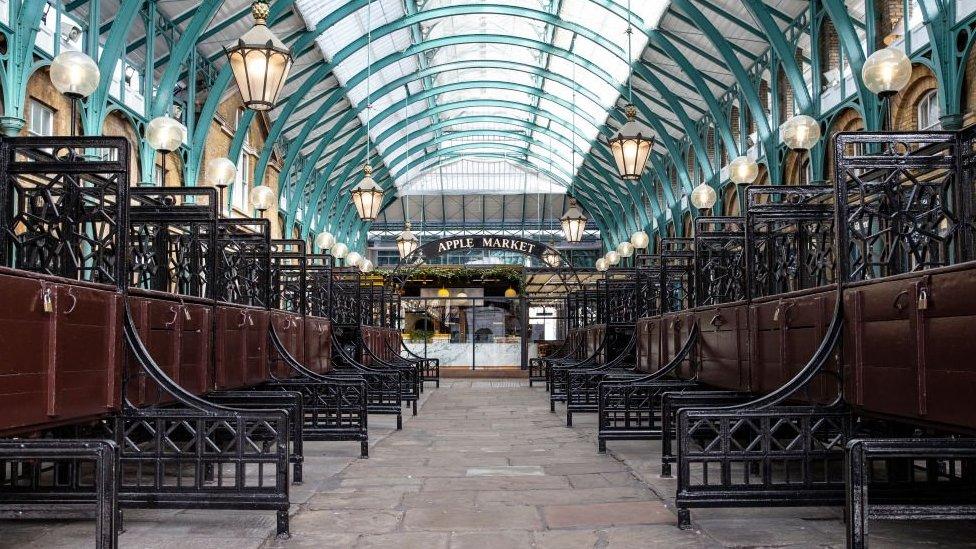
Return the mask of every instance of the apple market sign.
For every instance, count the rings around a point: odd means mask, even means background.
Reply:
[[[423,260],[448,253],[469,250],[497,250],[510,251],[532,256],[541,259],[548,246],[538,241],[517,237],[493,235],[473,235],[457,237],[446,238],[430,242],[421,246],[411,255],[414,260]]]

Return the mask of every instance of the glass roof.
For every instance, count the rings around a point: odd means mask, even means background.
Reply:
[[[463,193],[468,183],[480,192],[506,189],[511,178],[531,179],[536,186],[568,186],[619,97],[621,87],[630,74],[630,64],[645,48],[646,34],[633,32],[629,60],[626,10],[629,4],[635,29],[657,26],[671,0],[384,0],[376,0],[346,17],[316,39],[326,59],[331,60],[344,48],[373,29],[370,48],[362,48],[340,61],[333,71],[364,124],[371,117],[370,136],[378,152],[395,177],[396,186],[413,190],[441,184],[446,159],[459,156],[489,159],[476,165],[452,163],[460,171],[491,168],[507,175],[484,178],[453,176],[450,184]],[[310,28],[349,0],[296,0],[296,4]],[[391,33],[376,29],[407,17],[407,11],[414,14],[414,24],[401,24]],[[372,59],[372,75],[350,88],[348,84]],[[578,32],[542,20],[556,16]],[[567,56],[588,60],[596,70],[588,70]],[[621,8],[616,14],[602,5],[613,3]],[[377,91],[399,80],[398,84],[380,95]],[[380,62],[393,55],[393,63]]]

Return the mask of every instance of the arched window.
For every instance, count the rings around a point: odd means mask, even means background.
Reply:
[[[778,107],[779,122],[783,123],[795,114],[795,108],[794,93],[787,77],[784,69],[780,66],[777,76]]]
[[[922,96],[919,100],[917,107],[918,130],[936,131],[941,129],[941,111],[939,103],[937,90],[931,90]]]
[[[821,66],[820,71],[823,78],[823,86],[824,90],[839,85],[841,77],[841,65],[839,37],[830,19],[825,17],[821,25],[818,48]]]
[[[832,145],[834,136],[838,133],[845,132],[860,131],[864,129],[863,120],[858,111],[852,108],[847,108],[840,112],[835,116],[828,129],[827,134],[827,141],[830,145],[825,148],[825,168],[824,173],[826,173],[828,181],[832,182],[835,180],[834,149]]]
[[[737,147],[741,141],[740,112],[738,106],[734,105],[730,108],[729,118],[729,123],[732,137]],[[738,150],[734,151],[728,151],[729,156],[738,156]]]
[[[723,191],[723,215],[728,216],[740,216],[740,209],[737,186],[734,184],[727,185]]]
[[[904,26],[904,0],[875,0],[876,48],[882,48],[892,44],[902,38]]]
[[[694,236],[694,222],[692,214],[689,212],[684,212],[682,219],[683,233],[683,237],[689,238]]]

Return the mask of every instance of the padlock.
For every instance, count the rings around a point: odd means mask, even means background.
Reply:
[[[918,292],[918,296],[917,307],[918,310],[926,310],[928,307],[928,294],[926,288],[920,288]]]
[[[779,320],[780,311],[780,307],[777,307],[774,312],[773,319],[774,323],[775,322]]]
[[[188,309],[185,305],[181,306],[181,307],[183,311],[185,320],[190,322],[191,318],[191,317],[190,313]]]
[[[52,299],[51,290],[50,288],[45,288],[42,296],[43,308],[44,313],[52,313],[54,310]]]

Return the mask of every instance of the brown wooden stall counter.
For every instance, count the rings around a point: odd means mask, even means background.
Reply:
[[[177,297],[169,294],[136,290],[130,290],[128,301],[137,330],[153,358],[173,381],[192,394],[201,395],[212,390],[212,303],[204,300]],[[141,367],[127,359],[127,368],[133,377],[127,389],[127,396],[135,406],[172,402],[173,398],[160,389],[156,383],[145,376]]]
[[[215,388],[219,390],[229,390],[253,386],[269,380],[268,360],[267,358],[269,311],[265,309],[220,303],[216,308],[216,343]]]
[[[0,269],[0,434],[7,435],[95,418],[118,409],[120,405],[121,363],[121,295],[111,286],[91,284],[8,269]]]
[[[273,309],[270,313],[270,322],[285,348],[300,365],[307,365],[305,340],[306,334],[304,317],[298,314]],[[276,353],[271,353],[269,368],[274,376],[279,379],[290,378],[299,375],[284,362]]]

